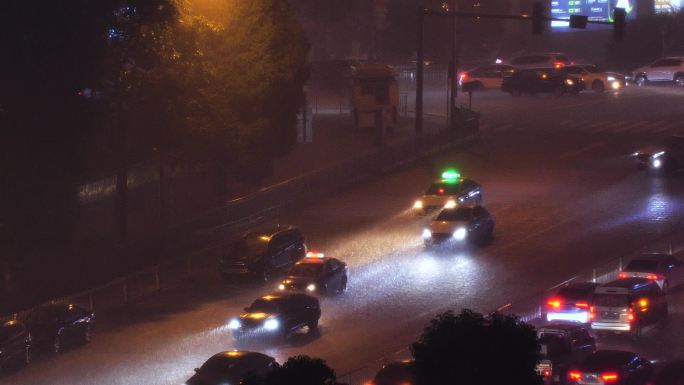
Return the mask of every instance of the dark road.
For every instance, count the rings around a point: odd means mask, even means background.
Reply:
[[[310,247],[349,263],[349,290],[341,296],[323,299],[320,335],[296,335],[291,343],[273,346],[245,345],[240,348],[260,351],[281,361],[300,353],[322,358],[340,374],[354,372],[339,379],[357,384],[368,379],[382,362],[407,355],[406,346],[418,336],[431,317],[444,310],[468,308],[487,313],[511,302],[522,312],[534,309],[548,289],[564,281],[640,252],[684,247],[684,235],[679,230],[684,220],[684,177],[662,177],[638,170],[629,155],[637,149],[684,128],[684,91],[672,88],[658,87],[639,89],[631,87],[621,92],[560,97],[546,96],[514,98],[496,91],[474,96],[474,108],[482,112],[482,139],[466,148],[365,184],[302,209],[298,214],[280,220],[300,226]],[[110,319],[101,319],[93,341],[87,346],[71,349],[58,356],[40,355],[32,365],[1,377],[0,383],[23,385],[69,384],[74,385],[159,385],[182,384],[212,353],[235,348],[226,322],[259,295],[275,288],[276,283],[254,287],[221,284],[214,266],[184,285],[136,303]],[[443,251],[424,251],[420,232],[431,217],[415,216],[410,206],[446,164],[454,166],[483,186],[484,204],[496,218],[495,240],[487,246]],[[670,294],[670,323],[646,330],[643,339],[613,338],[599,339],[599,347],[626,347],[658,360],[684,357],[684,291],[681,287]],[[427,112],[440,115],[443,95],[436,91],[426,93]]]

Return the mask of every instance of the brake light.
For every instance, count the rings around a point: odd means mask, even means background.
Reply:
[[[552,374],[550,370],[544,370],[543,373],[543,377],[551,377]]]
[[[608,372],[601,375],[601,379],[605,382],[608,383],[617,381],[619,378],[618,374],[614,372]]]
[[[595,318],[594,309],[594,307],[592,306],[588,309],[590,310],[589,315],[589,319],[592,320]]]
[[[560,62],[555,62],[554,64],[554,68],[558,69],[563,67],[564,65],[564,63]]]
[[[635,317],[633,308],[629,307],[631,308],[628,308],[628,313],[627,317],[629,321],[634,321]]]
[[[444,188],[439,188],[438,191],[439,194],[444,194],[445,190]]]
[[[552,298],[548,300],[547,305],[551,308],[555,309],[559,309],[561,307],[562,303],[563,302],[559,299],[557,298]]]
[[[468,75],[467,73],[461,73],[460,76],[460,80],[463,81],[467,79]]]
[[[570,371],[568,374],[569,379],[574,380],[580,380],[581,378],[581,373],[578,371]]]
[[[658,275],[652,274],[648,274],[646,278],[650,280],[658,280],[660,277]]]
[[[627,278],[628,278],[628,276],[626,272],[623,272],[619,273],[618,277],[622,279]]]
[[[585,302],[578,302],[574,305],[577,307],[582,308],[588,308],[589,306],[589,304]]]

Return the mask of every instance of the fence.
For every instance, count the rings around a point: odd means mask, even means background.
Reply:
[[[420,159],[434,155],[468,139],[456,136],[453,132],[443,132],[423,137],[420,141],[404,143],[393,147],[381,147],[351,160],[293,178],[274,185],[263,188],[255,193],[228,202],[220,208],[207,211],[194,220],[192,228],[202,229],[196,232],[209,239],[225,236],[226,233],[236,233],[254,224],[270,218],[276,218],[292,208],[299,206],[319,197],[325,196],[408,165]],[[73,303],[94,311],[103,312],[124,306],[134,299],[179,284],[193,273],[198,266],[207,266],[194,263],[206,249],[181,258],[169,260],[160,264],[111,281],[106,284],[84,291],[52,300],[47,303]],[[10,315],[9,318],[21,319],[29,310]]]

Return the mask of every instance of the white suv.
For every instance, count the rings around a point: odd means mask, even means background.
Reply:
[[[558,69],[573,63],[566,54],[560,53],[547,53],[545,54],[529,54],[520,56],[510,61],[510,65],[518,69],[547,68],[554,68]]]
[[[645,85],[650,82],[671,82],[680,87],[684,87],[684,56],[678,57],[670,57],[662,58],[648,65],[636,69],[633,73],[633,78],[636,85],[641,86]]]

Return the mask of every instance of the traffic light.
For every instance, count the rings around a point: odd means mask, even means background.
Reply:
[[[615,8],[613,15],[613,38],[618,41],[623,39],[625,33],[626,19],[626,10],[623,8]]]
[[[542,34],[545,28],[545,6],[540,2],[536,2],[533,4],[532,15],[532,34]]]

